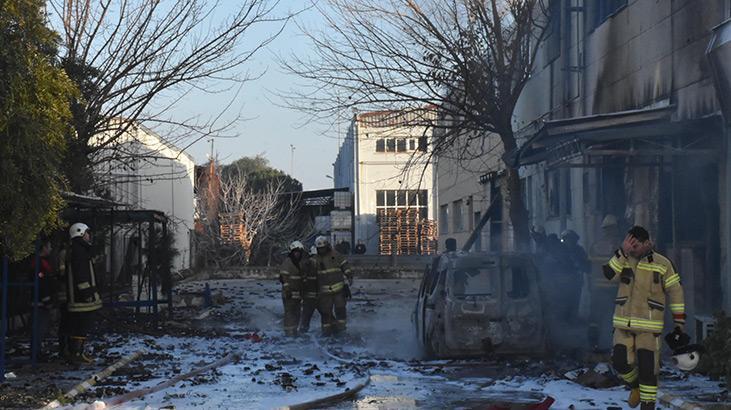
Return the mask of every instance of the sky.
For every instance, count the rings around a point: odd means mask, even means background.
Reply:
[[[302,182],[306,190],[333,187],[332,174],[338,148],[338,140],[332,131],[326,133],[326,127],[321,124],[302,124],[306,121],[301,112],[280,106],[283,101],[275,94],[296,86],[302,80],[283,71],[279,65],[276,55],[287,55],[293,52],[306,53],[309,45],[294,22],[290,22],[282,33],[265,49],[256,54],[243,68],[255,73],[265,72],[263,76],[244,85],[232,109],[231,117],[238,113],[246,119],[235,127],[236,138],[219,138],[214,141],[214,150],[220,162],[225,164],[244,156],[253,156],[261,154],[268,159],[273,167],[283,170]],[[205,116],[216,115],[222,106],[228,102],[233,94],[212,96],[193,94],[182,101],[177,109],[182,113],[193,113]],[[204,139],[192,145],[187,151],[199,164],[207,161],[211,148],[211,143]],[[261,27],[243,42],[243,46],[256,44],[272,31],[277,29],[276,23]],[[310,27],[318,25],[319,16],[316,10],[308,10],[297,16],[297,21]],[[281,0],[276,11],[280,16],[306,3],[300,0]],[[291,149],[290,145],[294,146],[294,167],[291,171]]]

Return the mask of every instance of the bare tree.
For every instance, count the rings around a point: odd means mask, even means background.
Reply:
[[[177,118],[171,110],[192,92],[224,93],[257,76],[241,69],[243,65],[278,35],[289,17],[273,15],[279,0],[243,0],[236,3],[199,0],[175,1],[125,0],[51,0],[49,9],[56,13],[50,21],[62,35],[62,62],[67,74],[80,87],[81,97],[73,102],[75,134],[69,137],[68,176],[74,189],[89,189],[90,168],[113,160],[124,165],[140,159],[140,154],[130,149],[128,129],[138,123],[160,131],[170,143],[186,147],[206,136],[223,136],[240,117],[225,121],[223,119],[236,97],[220,106],[208,117]],[[246,44],[252,31],[273,22],[274,28],[266,35]],[[104,138],[91,141],[101,134]],[[147,157],[155,158],[154,152]]]
[[[285,98],[287,104],[304,111],[316,119],[334,118],[345,108],[394,112],[398,110],[437,106],[439,113],[437,117],[413,115],[407,119],[415,126],[425,126],[426,133],[433,136],[429,156],[454,150],[454,144],[461,144],[457,151],[466,156],[489,155],[481,147],[486,137],[496,135],[500,140],[503,152],[509,152],[518,146],[512,124],[512,115],[519,96],[531,74],[539,42],[544,32],[546,20],[542,0],[326,0],[317,7],[325,19],[326,27],[317,31],[302,28],[314,46],[314,57],[302,58],[296,55],[283,59],[283,66],[307,81],[303,89],[290,91]],[[529,240],[527,211],[521,197],[519,175],[513,163],[504,159],[510,217],[518,246],[525,245]]]
[[[253,252],[265,246],[272,247],[272,243],[283,242],[299,235],[299,212],[301,208],[300,195],[283,192],[285,185],[283,180],[272,180],[263,189],[253,190],[246,174],[240,170],[235,170],[219,179],[220,195],[213,195],[218,206],[209,206],[205,204],[211,196],[206,188],[206,201],[199,201],[199,211],[203,229],[198,248],[205,255],[207,260],[213,261],[220,267],[227,266],[233,263],[248,263]],[[212,214],[215,209],[216,215],[215,219]],[[218,180],[218,178],[209,178],[209,180]]]

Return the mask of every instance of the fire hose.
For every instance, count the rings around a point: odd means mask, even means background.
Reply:
[[[356,385],[348,388],[341,392],[316,399],[283,407],[282,410],[306,410],[330,406],[346,400],[352,399],[361,391],[370,384],[370,371],[366,369],[365,371],[361,370],[354,360],[345,359],[333,354],[323,347],[315,337],[311,336],[312,341],[320,349],[323,354],[332,359],[340,362],[352,365],[359,374],[365,374]]]

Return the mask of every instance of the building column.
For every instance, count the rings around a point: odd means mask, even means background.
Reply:
[[[723,174],[720,200],[721,200],[720,208],[721,232],[721,262],[722,260],[721,273],[722,297],[723,310],[727,312],[731,312],[731,211],[728,206],[731,204],[731,127],[726,127],[724,140],[726,149],[726,153],[723,164],[724,174]]]

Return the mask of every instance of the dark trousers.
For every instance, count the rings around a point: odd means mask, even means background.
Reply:
[[[345,295],[343,291],[333,293],[320,295],[320,311],[322,318],[322,326],[324,334],[330,334],[334,332],[341,332],[345,330],[347,326],[347,314],[346,305],[347,303]]]
[[[86,338],[90,332],[93,324],[96,311],[88,312],[70,312],[64,308],[61,311],[61,315],[59,327],[59,336],[64,337],[69,337]]]
[[[284,318],[283,322],[285,334],[291,336],[296,334],[298,326],[300,321],[300,317],[302,308],[302,300],[298,298],[283,298],[284,310]]]
[[[310,323],[315,310],[318,309],[318,299],[308,298],[304,298],[302,306],[302,314],[300,324],[300,332],[304,333],[309,331]]]

